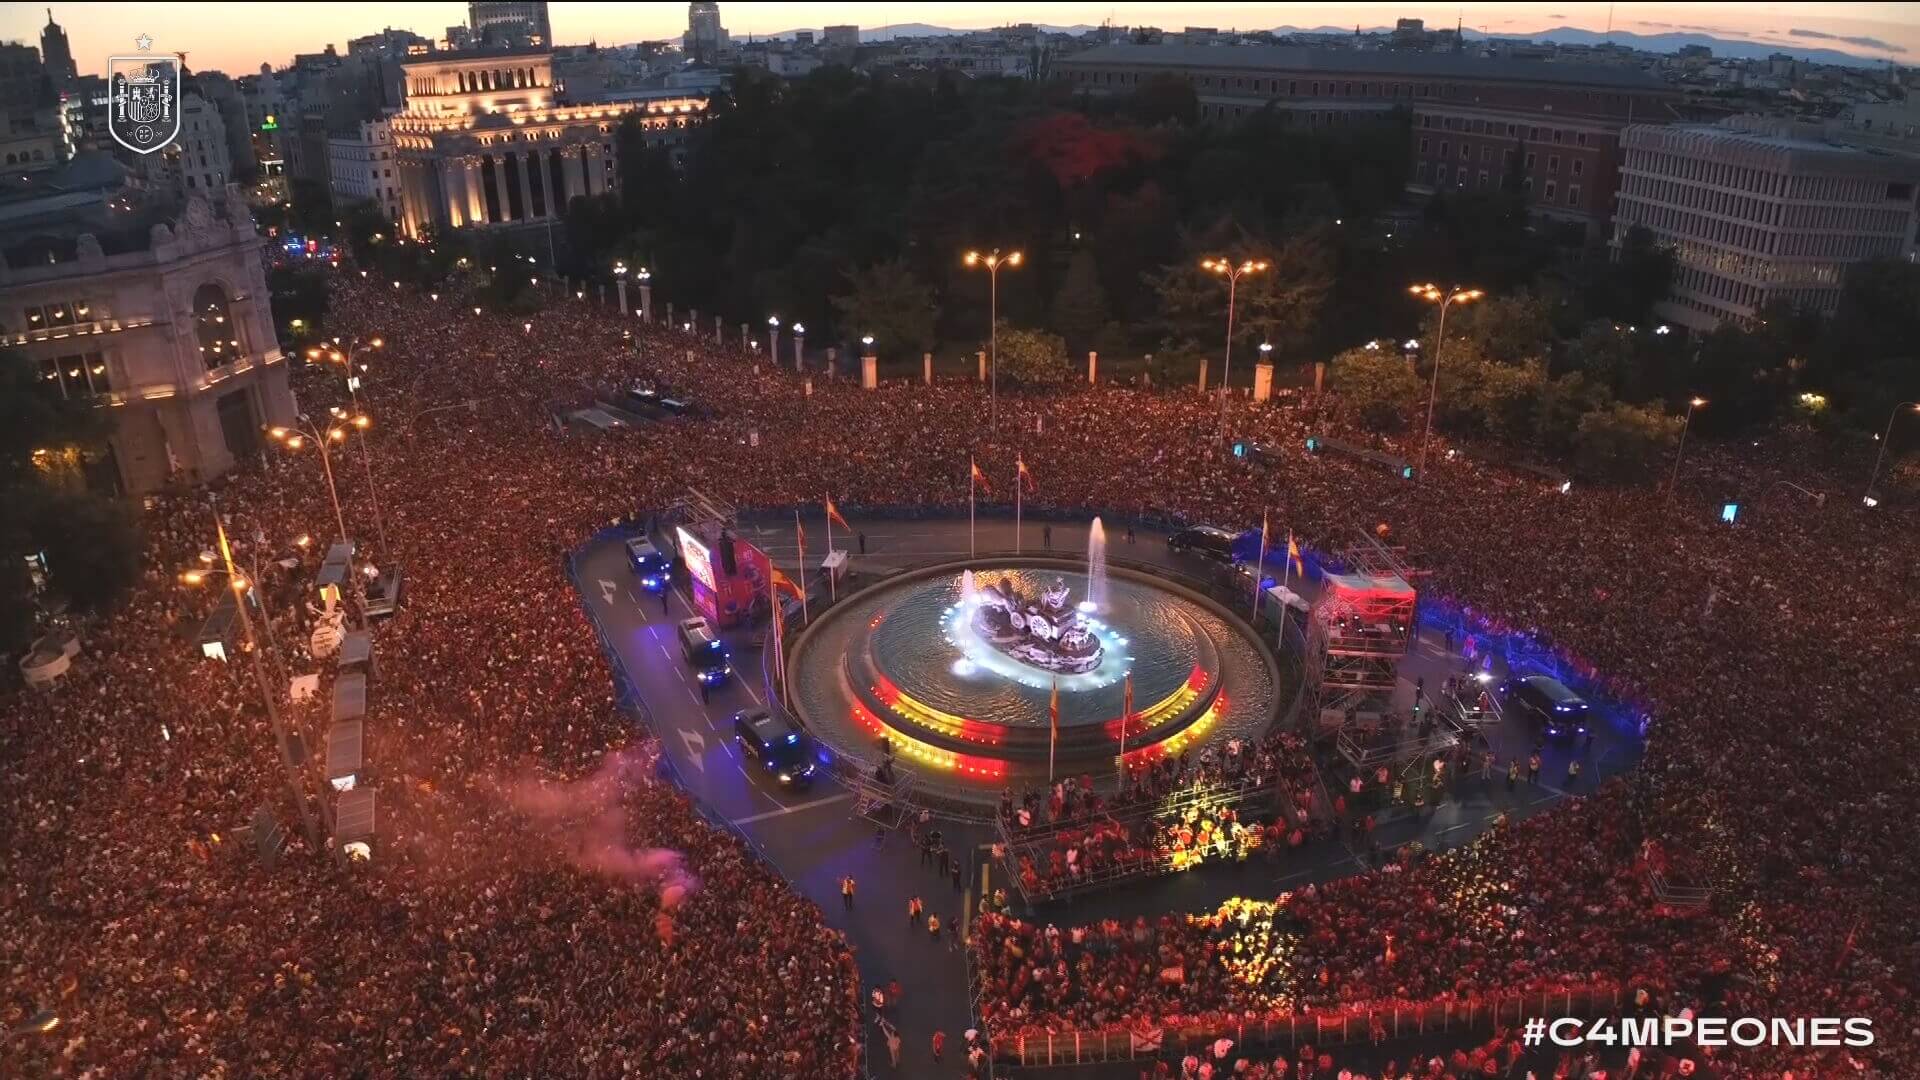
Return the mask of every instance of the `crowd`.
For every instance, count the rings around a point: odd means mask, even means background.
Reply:
[[[334,291],[329,332],[386,338],[361,386],[387,530],[410,579],[406,608],[379,631],[368,752],[382,794],[376,863],[344,872],[299,850],[268,872],[244,843],[245,824],[262,801],[295,821],[245,666],[204,660],[188,642],[212,600],[178,585],[174,570],[211,544],[216,512],[243,550],[334,532],[316,462],[296,454],[151,507],[148,579],[117,613],[85,629],[85,651],[65,685],[0,706],[0,836],[10,857],[0,914],[8,971],[0,1021],[54,1008],[67,1023],[17,1047],[31,1073],[648,1075],[830,1076],[852,1070],[858,995],[850,957],[813,908],[666,785],[634,780],[621,795],[629,844],[679,851],[697,886],[662,923],[661,894],[580,865],[502,792],[589,775],[611,750],[645,750],[613,703],[608,670],[560,562],[598,523],[661,505],[689,486],[744,506],[944,507],[965,503],[969,456],[1006,492],[1019,454],[1034,474],[1026,512],[1249,525],[1268,511],[1306,545],[1329,552],[1379,522],[1423,569],[1423,602],[1451,611],[1487,641],[1522,631],[1653,723],[1639,777],[1440,857],[1404,859],[1353,880],[1208,915],[1057,932],[983,916],[971,947],[994,981],[983,1006],[994,1031],[1482,995],[1528,986],[1613,983],[1729,1015],[1872,1016],[1882,1041],[1854,1059],[1894,1076],[1910,1054],[1920,973],[1920,879],[1905,830],[1920,797],[1910,696],[1916,640],[1905,600],[1920,592],[1920,534],[1907,510],[1858,511],[1845,496],[1818,510],[1777,495],[1779,479],[1846,496],[1811,437],[1780,431],[1756,447],[1691,446],[1674,501],[1646,489],[1558,491],[1529,476],[1439,456],[1417,483],[1348,457],[1307,454],[1308,432],[1407,449],[1341,426],[1327,399],[1280,407],[1232,404],[1230,430],[1279,448],[1275,466],[1231,462],[1220,449],[1216,408],[1191,393],[1100,387],[1005,399],[998,438],[984,431],[985,395],[971,382],[857,384],[815,373],[810,382],[712,342],[565,301],[525,319],[480,315],[456,285],[431,298],[346,272]],[[637,380],[693,396],[707,414],[592,437],[561,431],[551,417]],[[1848,1066],[1838,1052],[1757,1047],[1717,1062],[1735,1076],[1828,1075]],[[1645,870],[1652,853],[1714,891],[1705,913],[1655,917]],[[277,611],[288,670],[304,671],[305,610]],[[351,522],[368,521],[370,493],[353,468],[335,470]],[[338,373],[303,372],[302,401],[328,404]],[[323,706],[293,713],[307,746],[321,745]],[[1736,527],[1719,522],[1721,502],[1749,503]]]

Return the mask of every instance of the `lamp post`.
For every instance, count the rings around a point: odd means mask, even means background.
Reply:
[[[1706,404],[1706,399],[1697,396],[1690,399],[1681,434],[1676,451],[1676,456],[1667,492],[1667,502],[1672,500],[1676,486],[1691,418],[1696,409]]]
[[[375,351],[384,347],[384,341],[380,336],[365,340],[356,338],[342,346],[335,337],[336,348],[329,354],[329,359],[342,365],[354,412],[351,423],[358,432],[371,507],[375,521],[378,550],[383,561],[388,557],[388,547],[384,529],[384,521],[377,494],[377,487],[371,465],[371,452],[366,433],[372,421],[361,412],[357,397],[359,377],[355,372],[355,350],[360,347]],[[359,371],[367,370],[365,363],[359,363]],[[315,350],[309,350],[309,358],[313,358]]]
[[[1872,506],[1874,484],[1886,453],[1894,423],[1902,409],[1910,408],[1920,413],[1920,402],[1901,402],[1895,406],[1890,414],[1889,421],[1880,440],[1880,446],[1863,498],[1867,505]]]
[[[1444,325],[1448,310],[1454,302],[1471,303],[1486,296],[1483,290],[1456,286],[1443,290],[1432,283],[1412,285],[1409,291],[1423,300],[1439,304],[1439,319],[1437,327],[1430,391],[1416,474],[1424,476],[1424,466],[1437,392],[1437,380],[1444,343]]]
[[[1237,283],[1242,277],[1264,271],[1269,265],[1265,260],[1244,260],[1237,265],[1220,256],[1201,260],[1202,269],[1225,278],[1229,287],[1229,299],[1227,315],[1225,353],[1219,389],[1220,393],[1220,431],[1224,435],[1226,428],[1226,409],[1237,296]]]
[[[244,594],[252,584],[245,576],[236,572],[232,566],[230,552],[222,552],[228,556],[224,570],[214,572],[225,574],[233,591],[247,649],[251,656],[256,683],[279,749],[289,792],[293,798],[301,818],[303,829],[313,850],[317,854],[325,850],[316,819],[307,799],[304,785],[290,745],[289,737],[262,660],[262,650],[256,638]],[[203,574],[189,585],[205,579]],[[222,529],[222,547],[226,547]]]
[[[796,372],[804,370],[804,344],[805,328],[803,324],[796,321],[791,326],[794,337],[794,359]]]
[[[626,283],[628,268],[624,261],[615,261],[612,270],[616,280],[616,293],[622,318],[631,317],[631,312],[627,305]]]
[[[348,536],[330,462],[328,442],[343,442],[346,436],[344,427],[331,422],[323,429],[303,413],[299,415],[296,424],[290,427],[276,426],[268,429],[270,435],[291,450],[300,450],[309,439],[318,447],[332,507],[335,513],[341,542],[347,542]],[[366,426],[367,418],[358,414],[351,416],[336,415],[334,419],[343,420],[355,426]]]
[[[780,320],[777,315],[769,315],[767,322],[769,329],[768,356],[776,369],[779,362],[779,334]]]
[[[645,267],[641,267],[634,276],[639,284],[641,306],[640,314],[643,321],[649,323],[653,322],[653,313],[650,281],[652,276],[650,270]]]
[[[971,250],[964,254],[963,263],[967,268],[983,267],[989,275],[990,283],[989,368],[990,378],[990,429],[997,433],[997,273],[1002,266],[1018,268],[1024,260],[1023,253],[1017,250],[1003,254],[1000,249],[996,248],[985,254]]]

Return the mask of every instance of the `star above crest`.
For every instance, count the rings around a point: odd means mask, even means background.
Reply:
[[[153,41],[151,37],[144,32],[135,38],[137,48],[141,51],[150,51]]]

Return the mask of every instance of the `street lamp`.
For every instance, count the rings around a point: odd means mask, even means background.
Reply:
[[[1444,325],[1448,309],[1454,302],[1471,303],[1486,296],[1483,290],[1456,286],[1444,290],[1431,283],[1411,285],[1409,292],[1423,300],[1440,305],[1429,399],[1416,474],[1424,474],[1424,466],[1437,391],[1437,380],[1444,342]]]
[[[1226,409],[1237,295],[1237,283],[1242,277],[1264,271],[1269,265],[1265,260],[1244,260],[1236,266],[1220,256],[1201,260],[1202,269],[1225,278],[1229,287],[1229,300],[1227,316],[1225,354],[1220,385],[1220,427],[1224,436],[1226,426]]]
[[[1880,440],[1881,444],[1863,497],[1863,502],[1870,507],[1876,505],[1878,500],[1873,493],[1873,487],[1886,452],[1894,423],[1902,409],[1911,407],[1915,412],[1920,412],[1920,402],[1901,402],[1893,408],[1885,431]]]
[[[313,850],[317,855],[325,848],[292,751],[288,734],[276,702],[273,689],[262,660],[262,651],[256,638],[244,593],[252,584],[232,567],[230,549],[226,549],[222,530],[223,550],[226,560],[224,568],[203,571],[191,570],[181,576],[183,581],[194,584],[207,580],[209,575],[225,574],[235,594],[235,606],[240,618],[257,685],[279,748],[289,790],[300,813],[304,831]]]
[[[388,556],[388,546],[384,531],[383,514],[379,505],[366,432],[372,422],[360,409],[357,397],[359,378],[354,372],[356,362],[355,355],[357,349],[376,350],[384,348],[384,339],[377,336],[369,339],[354,338],[343,345],[337,337],[333,339],[336,346],[326,357],[333,362],[341,364],[355,413],[349,421],[360,434],[363,461],[375,523],[380,555],[383,560]],[[318,350],[308,350],[309,360],[318,358]],[[367,365],[360,361],[358,370],[367,371]]]
[[[1000,249],[995,248],[984,255],[972,249],[963,255],[963,264],[969,268],[983,267],[990,276],[989,370],[990,374],[990,428],[997,433],[997,273],[1002,266],[1017,268],[1023,263],[1024,254],[1017,250],[1003,254]]]
[[[346,427],[330,421],[324,429],[303,413],[299,415],[294,426],[276,426],[268,429],[269,435],[291,450],[300,450],[310,441],[318,447],[332,507],[335,513],[341,542],[347,542],[348,537],[332,471],[328,444],[342,442],[346,439]],[[332,420],[342,420],[354,427],[365,427],[369,422],[366,417],[357,414],[352,416],[336,415]]]
[[[1697,396],[1690,399],[1676,453],[1676,457],[1667,493],[1667,501],[1671,501],[1676,487],[1691,417],[1696,409],[1707,404],[1706,399]]]

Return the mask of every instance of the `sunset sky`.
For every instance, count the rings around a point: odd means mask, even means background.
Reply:
[[[1568,25],[1597,31],[1612,28],[1635,33],[1692,32],[1778,45],[1842,50],[1866,58],[1911,63],[1920,53],[1920,5],[1909,3],[1476,3],[1470,4],[1400,3],[796,3],[722,3],[723,22],[736,37],[851,22],[866,28],[909,22],[976,28],[1023,21],[1056,25],[1097,24],[1110,17],[1116,24],[1263,29],[1284,25],[1380,26],[1400,17],[1424,17],[1430,26],[1451,26],[1459,16],[1471,27],[1495,34],[1526,34]],[[466,3],[146,3],[56,3],[52,14],[68,31],[81,72],[102,73],[106,56],[133,51],[133,37],[150,33],[156,50],[187,53],[190,67],[245,75],[263,63],[284,66],[296,52],[317,52],[330,42],[344,52],[347,39],[394,26],[435,38],[466,19]],[[555,2],[550,12],[558,42],[618,44],[675,37],[685,28],[687,4]],[[0,39],[37,43],[45,7],[11,2],[0,7]]]

